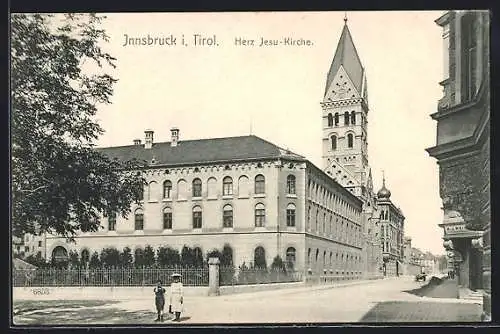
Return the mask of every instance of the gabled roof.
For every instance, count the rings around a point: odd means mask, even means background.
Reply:
[[[325,96],[336,74],[341,66],[343,66],[357,90],[359,94],[363,94],[362,90],[364,70],[352,39],[350,32],[346,23],[343,28],[340,39],[338,43],[334,58],[327,76],[327,80],[325,90]]]
[[[305,160],[304,157],[279,147],[263,139],[253,135],[246,136],[219,138],[192,140],[179,141],[177,146],[171,146],[171,142],[166,142],[154,143],[151,149],[147,149],[142,145],[134,145],[100,148],[96,149],[113,159],[114,158],[124,161],[135,159],[145,161],[149,164],[154,159],[154,165],[186,165],[200,163],[229,161],[238,160],[248,160],[274,158],[286,158],[296,160]]]

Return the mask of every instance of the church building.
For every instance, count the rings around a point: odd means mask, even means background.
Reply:
[[[364,258],[365,271],[368,276],[378,275],[381,271],[386,275],[396,275],[401,272],[396,269],[402,258],[402,237],[404,233],[404,215],[389,201],[390,194],[385,187],[385,178],[383,187],[376,196],[373,190],[372,176],[368,156],[368,92],[366,72],[359,57],[347,24],[347,17],[339,41],[327,78],[326,87],[321,105],[323,112],[322,117],[323,141],[322,146],[323,158],[323,168],[327,174],[360,199],[363,203],[363,216]],[[380,233],[387,220],[385,216],[390,211],[394,213],[391,219],[397,219],[398,224],[391,224],[400,241],[394,244],[394,252],[384,246],[390,241]],[[387,266],[392,269],[387,271]]]

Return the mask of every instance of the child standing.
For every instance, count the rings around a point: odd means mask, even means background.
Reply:
[[[172,312],[175,313],[175,317],[174,321],[180,321],[180,315],[182,311],[183,303],[183,286],[180,281],[181,275],[179,274],[172,274],[173,282],[171,284],[170,307]]]
[[[155,297],[155,303],[158,315],[157,319],[154,321],[163,321],[163,312],[165,301],[165,296],[164,296],[166,291],[162,286],[162,281],[158,279],[157,285],[154,289]]]

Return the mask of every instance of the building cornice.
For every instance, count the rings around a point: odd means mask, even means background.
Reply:
[[[488,112],[483,113],[478,124],[478,125],[471,136],[454,141],[434,146],[426,149],[429,155],[437,159],[441,162],[450,158],[455,158],[462,157],[466,155],[473,155],[481,151],[481,146],[485,140],[489,139],[489,131],[485,131],[489,128],[489,110]]]
[[[447,11],[447,12],[437,19],[434,22],[438,25],[442,27],[449,23],[451,17],[450,12],[451,14],[451,11]]]

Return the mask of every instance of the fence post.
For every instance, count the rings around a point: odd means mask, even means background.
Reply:
[[[208,262],[209,266],[209,288],[208,295],[211,296],[217,296],[220,294],[219,285],[219,266],[220,262],[219,259],[214,257],[215,258],[209,258]]]

